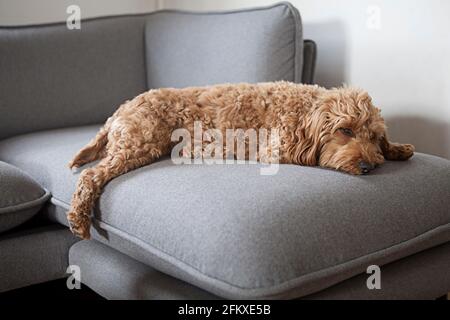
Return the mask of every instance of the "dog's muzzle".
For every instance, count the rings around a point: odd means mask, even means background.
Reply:
[[[366,174],[368,173],[376,167],[372,164],[368,163],[364,161],[360,161],[362,162],[359,162],[359,166],[361,170],[362,174]]]

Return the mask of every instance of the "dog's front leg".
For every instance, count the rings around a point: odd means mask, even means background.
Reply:
[[[380,140],[380,147],[386,160],[392,160],[401,160],[400,161],[409,159],[414,154],[415,148],[412,144],[402,144],[389,142],[385,134]]]

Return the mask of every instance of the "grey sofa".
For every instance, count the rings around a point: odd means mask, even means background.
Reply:
[[[124,101],[150,88],[191,86],[227,82],[284,80],[308,83],[313,81],[316,48],[313,41],[303,40],[300,14],[289,3],[281,3],[268,7],[220,13],[194,13],[163,11],[143,15],[108,17],[82,21],[81,30],[68,30],[64,24],[0,28],[0,292],[64,277],[69,264],[80,266],[82,283],[108,299],[185,299],[250,298],[367,299],[436,298],[450,292],[450,161],[418,152],[409,162],[388,162],[368,176],[358,177],[320,168],[281,165],[277,175],[261,177],[258,165],[176,165],[166,159],[119,177],[108,184],[95,209],[93,240],[81,242],[68,231],[65,215],[79,172],[70,172],[67,162],[96,132],[102,122]],[[369,265],[381,266],[381,289],[369,290],[366,284]]]

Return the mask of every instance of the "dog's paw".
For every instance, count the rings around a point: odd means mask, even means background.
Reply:
[[[393,149],[395,160],[406,160],[412,157],[414,153],[415,149],[413,145],[409,144],[398,144],[394,145],[394,151]]]
[[[402,161],[407,160],[413,156],[415,149],[414,145],[409,144],[405,144],[391,143],[388,150],[384,154],[386,159],[389,160],[397,160]]]
[[[80,165],[76,162],[73,160],[68,163],[68,168],[72,169],[72,170],[80,168]]]
[[[405,154],[411,156],[414,154],[415,148],[413,145],[409,144],[404,144],[403,146]]]
[[[71,213],[68,213],[67,218],[71,232],[76,236],[80,238],[85,240],[89,240],[91,236],[90,235],[90,231],[91,221],[90,216],[77,214],[73,212],[69,212]]]

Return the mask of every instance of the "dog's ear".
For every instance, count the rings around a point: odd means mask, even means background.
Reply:
[[[293,156],[293,162],[300,165],[313,166],[317,166],[320,154],[320,150],[318,144],[309,140],[304,140],[297,144],[293,151],[292,158]]]
[[[385,132],[380,139],[379,144],[385,159],[390,160],[399,160],[401,161],[409,159],[414,153],[415,147],[410,144],[402,144],[389,142]]]
[[[328,128],[329,120],[328,112],[320,108],[311,113],[307,118],[307,119],[295,132],[296,141],[295,146],[292,151],[292,156],[293,162],[301,165],[316,166],[319,164],[319,159],[322,146],[325,137],[329,132]]]

